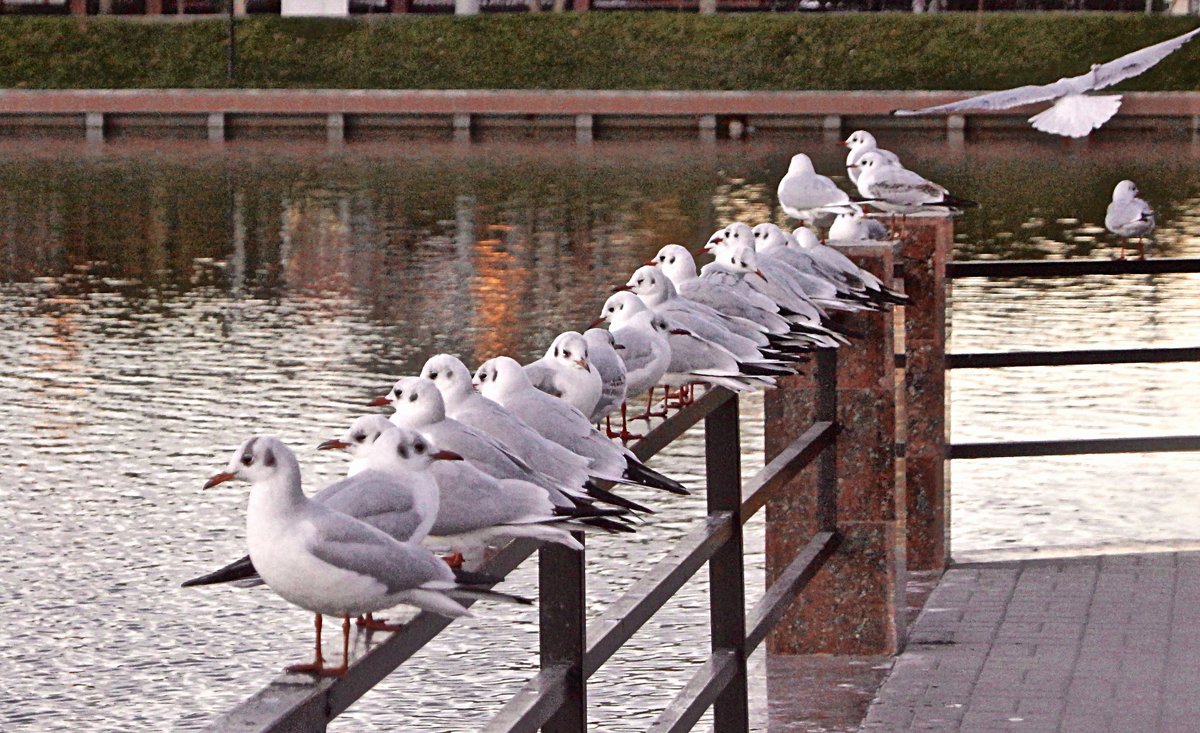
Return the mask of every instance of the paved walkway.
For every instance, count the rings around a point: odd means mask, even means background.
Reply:
[[[1131,733],[1200,731],[1200,552],[1178,552],[961,565],[948,570],[910,631],[909,643],[871,705],[862,731],[1051,731],[1063,733]]]

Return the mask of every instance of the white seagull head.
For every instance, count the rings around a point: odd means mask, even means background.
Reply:
[[[1115,202],[1128,202],[1133,200],[1138,196],[1139,191],[1135,183],[1130,180],[1123,180],[1116,185],[1111,199]]]
[[[580,369],[584,371],[589,371],[587,342],[583,335],[575,331],[567,331],[556,337],[545,355],[554,360],[564,368],[571,369]]]
[[[447,405],[455,405],[470,394],[473,390],[471,373],[462,361],[453,355],[443,353],[435,355],[427,360],[422,369],[420,376],[430,380],[436,385]]]
[[[340,439],[327,440],[318,445],[318,450],[340,449],[346,451],[355,459],[365,457],[368,450],[382,433],[399,429],[384,416],[379,414],[368,414],[356,418]]]
[[[397,381],[385,399],[396,411],[390,419],[397,425],[411,429],[415,429],[443,421],[445,417],[445,404],[440,392],[432,380],[421,377],[406,377]],[[371,404],[379,404],[378,399]]]
[[[505,356],[499,356],[486,361],[477,369],[474,379],[474,383],[485,397],[491,399],[523,389],[532,389],[532,384],[521,365],[512,358]]]
[[[203,487],[207,489],[230,480],[245,480],[256,486],[266,485],[288,491],[300,492],[300,475],[298,463],[293,452],[279,440],[271,436],[255,436],[244,441],[235,451],[225,471],[212,476]]]

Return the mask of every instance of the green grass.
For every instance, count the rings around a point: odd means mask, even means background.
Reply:
[[[239,78],[236,86],[267,88],[747,89],[752,90],[856,89],[987,89],[1046,82],[1085,71],[1090,65],[1195,28],[1196,19],[1128,14],[991,14],[978,27],[975,15],[848,14],[826,15],[756,14],[716,16],[664,13],[593,13],[524,15],[375,17],[351,20],[248,18],[237,23]],[[225,24],[220,19],[181,23],[9,16],[0,18],[0,88],[208,88],[225,86]],[[1132,90],[1194,90],[1200,88],[1200,42],[1193,42],[1147,73],[1120,87]]]

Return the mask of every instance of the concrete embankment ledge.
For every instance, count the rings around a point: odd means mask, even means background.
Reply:
[[[820,130],[835,136],[859,126],[945,130],[952,140],[973,129],[1028,128],[1024,121],[1038,106],[995,113],[911,118],[891,118],[890,110],[946,103],[975,93],[959,91],[728,91],[502,90],[178,89],[14,90],[0,90],[0,134],[7,136],[56,133],[100,141],[112,136],[173,135],[214,140],[263,137],[281,128],[308,132],[332,141],[406,137],[439,138],[469,141],[496,131],[517,131],[523,137],[573,137],[579,142],[663,129],[687,130],[703,139],[734,138],[780,130]],[[1200,92],[1127,92],[1115,128],[1169,129],[1200,136]]]

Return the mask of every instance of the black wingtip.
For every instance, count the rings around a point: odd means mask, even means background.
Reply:
[[[626,478],[652,488],[656,488],[680,495],[690,495],[690,491],[680,483],[650,468],[633,458],[627,458]]]
[[[206,575],[191,579],[182,583],[180,587],[193,587],[225,583],[248,579],[254,577],[257,573],[248,555],[240,559]]]
[[[621,496],[595,485],[588,485],[586,488],[588,495],[599,501],[628,509],[632,511],[653,514],[653,510],[643,505]]]

